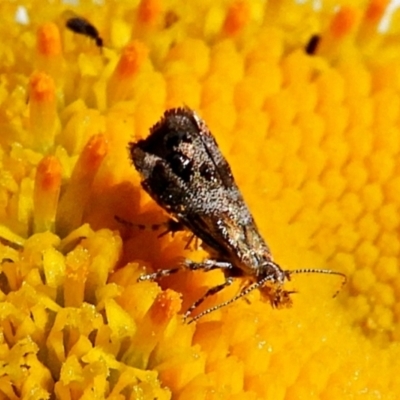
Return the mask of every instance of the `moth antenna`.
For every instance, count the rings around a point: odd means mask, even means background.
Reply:
[[[261,280],[263,281],[256,282],[242,289],[237,295],[230,299],[224,302],[218,304],[205,310],[194,317],[187,323],[190,324],[196,321],[206,315],[210,313],[226,306],[245,296],[265,283],[265,280]],[[185,315],[184,318],[185,319],[189,316]]]
[[[290,276],[296,274],[323,274],[336,275],[342,277],[342,283],[340,287],[334,294],[332,297],[333,297],[334,299],[347,283],[347,276],[343,273],[340,272],[327,269],[315,269],[309,268],[311,269],[301,269],[291,270],[285,271],[286,274],[288,279],[290,280]]]

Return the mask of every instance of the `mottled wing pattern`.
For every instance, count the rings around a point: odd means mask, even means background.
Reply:
[[[219,149],[214,138],[205,124],[194,112],[186,108],[167,111],[161,121],[152,128],[149,137],[136,143],[130,143],[131,157],[136,168],[143,177],[142,185],[155,201],[190,230],[221,257],[232,260],[238,257],[237,241],[245,240],[248,227],[255,227],[253,219],[237,187],[228,164]]]

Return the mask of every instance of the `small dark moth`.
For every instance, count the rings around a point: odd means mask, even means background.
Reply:
[[[324,269],[312,269],[284,270],[274,262],[269,248],[259,233],[254,220],[234,180],[230,167],[220,151],[214,138],[204,122],[195,112],[188,108],[179,108],[166,111],[160,121],[151,128],[149,137],[129,145],[130,155],[134,165],[142,177],[142,186],[159,205],[166,210],[175,221],[174,232],[179,227],[188,230],[201,240],[204,247],[210,253],[210,257],[199,264],[186,259],[180,267],[141,276],[139,280],[156,280],[185,268],[206,271],[221,269],[225,276],[225,281],[219,285],[210,289],[188,309],[184,315],[185,319],[192,315],[193,311],[209,296],[213,295],[232,284],[235,278],[242,278],[244,283],[240,292],[231,299],[208,309],[193,317],[189,322],[193,322],[205,315],[229,304],[258,288],[265,294],[274,307],[290,304],[290,292],[283,289],[284,282],[290,279],[292,274],[307,273],[335,274],[347,279],[342,273]]]
[[[78,16],[74,16],[67,19],[66,23],[66,27],[75,33],[87,36],[91,38],[95,41],[96,45],[101,48],[103,45],[103,40],[100,36],[97,28],[93,25],[86,19]]]

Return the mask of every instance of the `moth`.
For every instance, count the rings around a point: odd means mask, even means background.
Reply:
[[[261,289],[274,307],[290,304],[290,291],[284,290],[284,284],[293,274],[308,273],[331,274],[342,276],[344,285],[346,277],[343,273],[325,269],[306,269],[284,270],[274,261],[268,246],[260,234],[255,222],[236,184],[230,167],[220,150],[215,139],[203,120],[192,110],[186,107],[171,109],[165,112],[161,120],[152,127],[148,138],[129,144],[130,159],[141,176],[141,184],[144,189],[170,216],[175,223],[174,230],[186,229],[202,241],[202,245],[209,253],[211,257],[199,263],[187,260],[177,267],[141,276],[139,281],[156,280],[184,269],[209,271],[217,269],[222,270],[225,278],[221,284],[211,288],[185,312],[184,319],[191,318],[190,323],[245,296],[255,289]],[[202,311],[193,317],[193,312],[206,298],[219,292],[230,285],[238,278],[242,279],[243,285],[238,294],[229,300]]]

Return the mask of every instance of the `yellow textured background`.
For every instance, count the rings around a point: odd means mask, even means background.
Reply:
[[[400,308],[399,241],[400,167],[400,62],[398,12],[393,15],[387,32],[378,32],[378,25],[388,6],[387,1],[352,2],[336,7],[339,2],[324,2],[320,9],[290,1],[210,1],[146,0],[95,5],[86,1],[75,7],[39,1],[23,2],[30,22],[16,23],[17,4],[1,2],[0,49],[0,255],[0,399],[125,399],[396,399],[400,397]],[[182,311],[222,278],[220,273],[184,272],[159,282],[136,282],[142,272],[174,266],[183,257],[198,260],[207,255],[201,250],[185,249],[187,234],[157,238],[158,232],[131,230],[114,221],[115,214],[134,223],[161,223],[166,216],[140,187],[138,175],[127,157],[127,142],[144,137],[166,109],[184,104],[196,110],[208,124],[232,168],[238,184],[276,260],[284,269],[326,268],[347,273],[348,283],[335,299],[331,299],[341,282],[336,277],[320,275],[296,275],[286,288],[296,290],[291,309],[273,310],[259,291],[188,326],[181,321]],[[64,23],[74,13],[89,19],[105,42],[100,50],[92,39],[67,30]],[[322,37],[315,55],[307,55],[304,49],[313,33]],[[206,302],[210,305],[233,297],[236,285]]]

